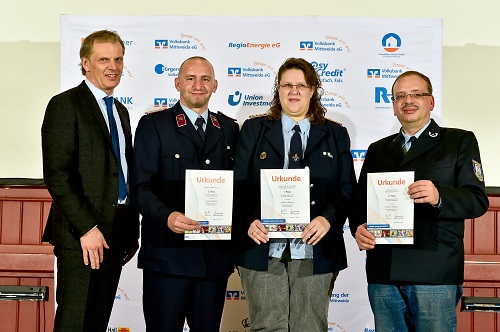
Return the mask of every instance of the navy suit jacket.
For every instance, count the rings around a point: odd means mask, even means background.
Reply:
[[[141,246],[138,258],[139,268],[175,275],[197,277],[229,275],[234,269],[231,259],[230,241],[184,241],[184,236],[171,231],[167,224],[168,217],[173,211],[185,212],[185,169],[232,170],[234,161],[234,148],[238,137],[239,127],[232,119],[220,114],[209,113],[206,129],[206,146],[202,141],[194,127],[178,102],[173,108],[143,116],[138,125],[135,136],[134,173],[133,177],[132,198],[142,216]]]
[[[359,179],[355,197],[355,208],[350,219],[351,231],[354,236],[358,226],[366,222],[367,216],[366,194],[367,188],[367,173],[409,171],[415,171],[415,180],[431,180],[438,189],[442,204],[441,208],[433,207],[429,204],[415,204],[414,217],[414,245],[376,245],[375,249],[367,251],[366,271],[368,283],[389,284],[403,283],[416,284],[459,284],[463,283],[464,259],[464,219],[479,217],[487,211],[489,204],[485,189],[477,140],[472,132],[458,129],[440,127],[432,120],[429,126],[412,145],[405,157],[403,153],[401,132],[375,142],[369,146]]]
[[[310,197],[311,201],[310,215],[312,219],[318,216],[324,216],[331,224],[330,230],[313,249],[314,265],[314,273],[324,273],[341,270],[347,267],[347,260],[343,237],[343,228],[351,201],[353,188],[356,181],[350,149],[350,139],[346,129],[333,121],[328,120],[323,124],[311,125],[307,146],[304,155],[303,166],[310,167]],[[249,226],[255,219],[260,219],[260,169],[282,169],[284,165],[284,143],[281,121],[270,121],[265,116],[244,121],[237,147],[235,163],[235,191],[234,228],[237,250],[237,264],[247,268],[264,271],[268,268],[269,243],[257,245],[247,234]]]

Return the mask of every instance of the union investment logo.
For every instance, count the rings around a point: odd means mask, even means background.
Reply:
[[[401,46],[401,38],[395,33],[387,33],[382,39],[382,45],[384,49],[388,52],[392,53],[398,51]]]

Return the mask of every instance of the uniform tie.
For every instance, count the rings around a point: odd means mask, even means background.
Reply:
[[[104,98],[104,102],[105,101],[108,118],[112,143],[117,161],[117,163],[119,170],[119,200],[124,200],[127,196],[127,191],[126,184],[123,171],[121,165],[121,160],[119,143],[117,127],[115,119],[113,113],[113,105],[114,101],[113,97],[109,96]]]
[[[407,142],[403,145],[403,151],[405,156],[411,147],[414,141],[416,141],[417,138],[415,136],[411,136]]]
[[[297,123],[293,128],[294,132],[290,141],[289,160],[288,169],[298,169],[302,168],[302,158],[303,154],[302,149],[301,131],[300,127]],[[286,243],[285,248],[282,254],[282,260],[287,261],[291,261],[291,242],[289,238],[288,238]]]
[[[206,134],[204,130],[203,131],[203,126],[205,123],[205,121],[203,117],[200,116],[196,119],[195,124],[197,127],[197,131],[199,134],[201,138],[204,143],[206,142]]]
[[[290,143],[289,158],[289,162],[288,169],[295,169],[302,168],[302,162],[301,164],[303,154],[302,149],[301,131],[300,127],[297,123],[293,128],[294,132],[291,139]]]

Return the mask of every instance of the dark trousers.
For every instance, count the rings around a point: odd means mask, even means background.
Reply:
[[[81,251],[57,248],[55,252],[57,259],[57,285],[56,298],[58,306],[56,313],[54,331],[67,332],[88,332],[93,331],[98,332],[106,332],[115,296],[122,267],[122,255],[116,255],[110,250],[105,250],[103,262],[98,270],[92,270],[90,265],[84,265]]]
[[[175,332],[181,332],[186,319],[191,332],[219,332],[221,319],[225,298],[228,276],[207,278],[202,278],[175,276],[144,270],[143,275],[143,308],[147,331],[154,332],[162,331]]]
[[[130,236],[123,226],[130,214],[124,209],[117,209],[114,227],[107,242],[111,249],[104,249],[104,259],[98,270],[92,270],[90,265],[84,265],[82,251],[55,247],[54,252],[57,258],[57,283],[56,296],[57,306],[54,329],[55,332],[106,332],[108,325],[119,281],[126,249],[130,244]]]

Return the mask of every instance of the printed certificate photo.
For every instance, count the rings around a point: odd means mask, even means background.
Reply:
[[[413,244],[414,218],[414,203],[407,193],[409,185],[414,182],[414,171],[408,172],[394,172],[372,173],[367,173],[367,228],[376,238],[376,244]]]
[[[198,220],[202,225],[200,230],[186,231],[184,237],[185,240],[231,240],[231,234],[232,215],[233,195],[233,171],[223,170],[186,170],[185,200],[185,215],[194,220]]]
[[[261,221],[268,231],[269,238],[301,238],[304,227],[310,222],[310,191],[309,187],[310,183],[309,168],[304,169],[265,169],[261,170]]]

